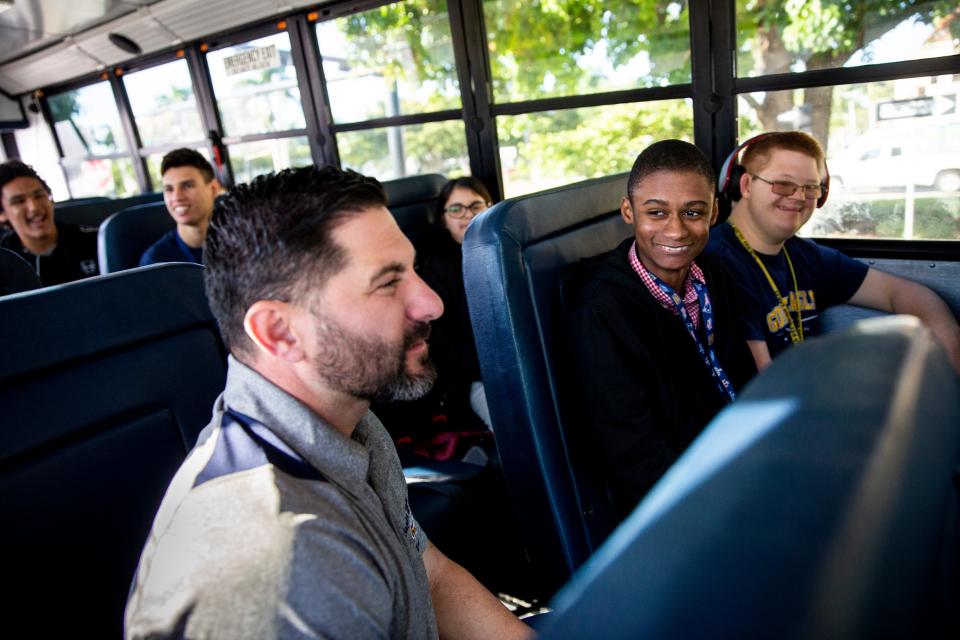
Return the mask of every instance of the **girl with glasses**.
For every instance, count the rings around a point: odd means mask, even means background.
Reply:
[[[491,427],[468,310],[462,272],[462,244],[466,230],[473,218],[487,209],[491,203],[490,191],[475,177],[462,177],[448,181],[440,191],[435,211],[434,227],[418,245],[418,270],[421,276],[442,298],[445,311],[439,319],[433,322],[430,343],[430,353],[438,368],[437,394],[444,399],[442,410],[451,422],[450,427],[460,430],[484,426]]]

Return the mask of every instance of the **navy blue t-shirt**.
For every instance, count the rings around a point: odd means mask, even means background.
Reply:
[[[144,266],[164,262],[191,262],[202,265],[203,248],[191,248],[182,240],[174,229],[167,232],[144,252],[138,266]]]
[[[795,292],[793,280],[783,251],[773,256],[757,253],[776,284],[779,291],[787,300],[787,306],[795,322],[798,306],[801,312],[804,337],[809,337],[821,334],[819,315],[826,308],[847,302],[857,291],[866,276],[869,266],[850,258],[835,249],[824,247],[806,239],[793,237],[784,244],[792,261],[798,284]],[[734,276],[742,293],[744,313],[744,333],[747,340],[766,340],[772,358],[791,345],[788,321],[769,283],[753,258],[739,242],[731,226],[725,223],[714,227],[706,252],[714,256]]]

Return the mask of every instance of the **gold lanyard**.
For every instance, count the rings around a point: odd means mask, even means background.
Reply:
[[[792,343],[800,343],[804,341],[802,318],[802,311],[800,307],[799,287],[792,262],[785,245],[783,250],[793,281],[795,297],[794,301],[796,308],[797,319],[795,323],[790,313],[788,302],[780,293],[776,283],[759,257],[733,222],[728,220],[728,222],[740,243],[755,261],[760,268],[777,298],[778,304],[787,316],[789,332]]]

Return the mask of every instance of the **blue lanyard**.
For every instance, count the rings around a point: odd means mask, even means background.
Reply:
[[[247,435],[251,440],[259,446],[268,461],[276,467],[291,475],[299,478],[321,480],[325,479],[321,472],[314,467],[269,429],[257,421],[228,407],[225,411],[221,428],[226,428],[231,422],[237,424]]]
[[[651,272],[650,275],[661,290],[673,303],[698,349],[700,355],[715,381],[720,392],[731,402],[735,400],[736,394],[728,377],[719,362],[713,349],[714,339],[712,305],[705,284],[691,277],[690,281],[696,292],[700,309],[702,323],[705,330],[706,343],[701,339],[681,298],[674,290]]]

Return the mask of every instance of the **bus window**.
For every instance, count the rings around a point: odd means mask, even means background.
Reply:
[[[677,138],[692,142],[693,114],[691,100],[668,100],[664,101],[626,104],[498,117],[497,126],[505,195],[512,197],[589,178],[629,171],[638,152],[655,140],[663,138]]]
[[[918,77],[871,83],[821,87],[740,96],[740,139],[744,139],[762,130],[811,129],[825,147],[831,179],[828,202],[801,231],[804,235],[824,237],[869,237],[873,238],[959,240],[960,232],[960,125],[956,83],[942,83],[939,77]],[[764,106],[777,104],[777,114]]]
[[[137,193],[138,187],[132,161],[128,156],[126,138],[121,126],[118,109],[108,82],[94,84],[50,96],[48,102],[55,130],[63,152],[62,162],[72,197],[101,196],[123,197]]]
[[[788,0],[766,0],[762,11],[741,0],[737,0],[737,76],[754,77],[772,74],[932,58],[960,53],[960,42],[949,31],[956,4],[928,0],[908,3],[878,2],[852,3],[844,7],[842,3],[795,3]]]
[[[485,0],[483,4],[495,100],[500,103],[560,96],[568,96],[636,88],[654,87],[691,82],[688,2],[671,0],[623,0],[619,2],[536,3],[525,0]]]
[[[389,180],[411,175],[438,173],[449,176],[470,174],[463,122],[457,120],[345,132],[337,134],[338,146],[342,165],[382,180]]]
[[[319,23],[316,30],[341,164],[384,180],[425,173],[439,173],[450,176],[470,173],[465,130],[461,114],[461,94],[454,57],[450,21],[445,0],[410,0]],[[406,123],[401,126],[384,126],[382,120],[403,116],[433,114],[456,109],[450,120]],[[355,126],[379,118],[379,125]],[[349,122],[350,128],[339,128]]]
[[[68,189],[55,142],[51,131],[38,110],[27,110],[29,127],[25,129],[16,129],[13,133],[20,160],[32,166],[43,177],[50,187],[55,201],[69,200],[71,196]]]
[[[207,59],[217,104],[223,124],[225,142],[227,143],[236,182],[246,182],[260,173],[288,168],[291,158],[303,157],[303,154],[278,152],[287,145],[278,140],[276,145],[242,144],[252,142],[250,138],[261,140],[266,133],[306,134],[306,126],[297,74],[292,59],[289,34],[282,32],[209,52]],[[234,145],[238,156],[233,159]]]
[[[146,69],[125,74],[122,78],[135,120],[143,147],[147,149],[157,146],[200,146],[205,144],[205,135],[196,102],[186,61],[181,59]]]
[[[338,123],[362,121],[377,118],[461,108],[460,91],[455,68],[449,18],[444,0],[416,0],[409,2],[399,3],[318,24],[316,32],[324,68],[333,120]]]
[[[312,164],[311,154],[306,136],[295,136],[232,144],[230,148],[230,159],[236,183],[249,182],[259,175],[277,170],[282,168],[304,166]]]
[[[830,195],[825,207],[818,210],[800,233],[821,237],[960,240],[960,148],[941,147],[943,142],[956,140],[960,125],[959,76],[954,73],[890,73],[890,78],[864,83],[857,67],[915,60],[914,67],[922,70],[924,62],[960,53],[960,42],[955,36],[954,4],[927,1],[915,3],[855,3],[854,8],[777,0],[765,3],[765,11],[757,11],[741,1],[737,1],[737,74],[750,89],[738,96],[740,141],[762,131],[796,129],[809,132],[825,146],[831,176]],[[830,85],[784,88],[780,78],[802,77],[805,72],[831,68]]]
[[[519,0],[486,0],[483,5],[494,102],[498,105],[518,105],[495,118],[504,195],[512,197],[585,179],[629,170],[638,152],[652,141],[663,138],[693,139],[693,102],[689,99],[661,99],[654,90],[691,83],[691,40],[688,2],[626,0],[615,3],[586,2],[577,4],[532,3]],[[648,89],[649,96],[614,96],[604,106],[579,106],[574,102],[585,95]],[[523,103],[534,100],[540,103],[528,106]]]

